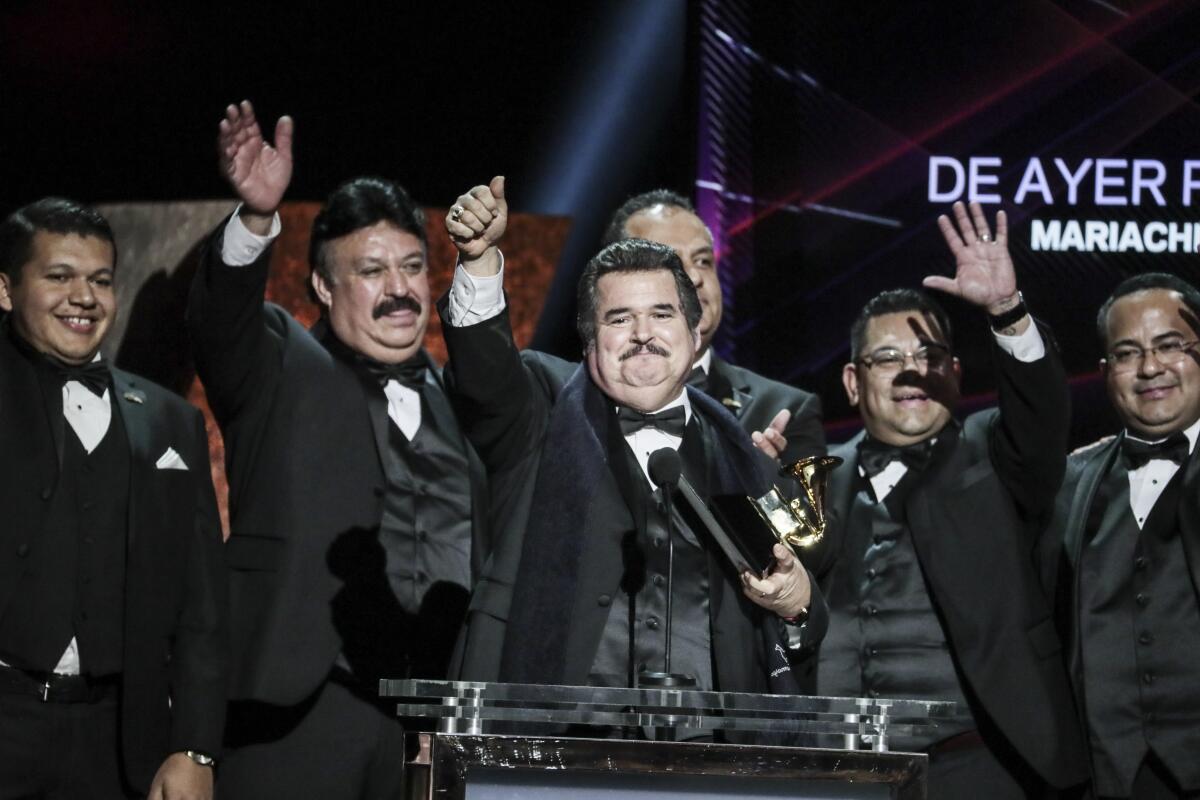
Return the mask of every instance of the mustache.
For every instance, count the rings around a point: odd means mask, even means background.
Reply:
[[[633,348],[620,355],[619,360],[623,361],[638,355],[647,354],[647,353],[665,357],[669,356],[669,352],[662,348],[652,343],[636,344]]]
[[[414,298],[405,296],[403,297],[390,297],[383,300],[373,311],[373,318],[377,319],[385,315],[400,311],[411,311],[419,315],[422,309],[421,304]]]

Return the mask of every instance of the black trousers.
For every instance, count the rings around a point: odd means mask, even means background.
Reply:
[[[404,756],[403,729],[393,710],[365,690],[327,680],[316,693],[298,706],[282,707],[250,701],[234,702],[229,705],[225,752],[218,769],[216,795],[221,800],[293,800],[297,798],[321,798],[325,800],[391,800],[402,797]]]
[[[44,703],[38,698],[21,694],[0,693],[0,800],[125,800],[139,796],[124,783],[120,762],[117,699],[112,697],[88,703]]]

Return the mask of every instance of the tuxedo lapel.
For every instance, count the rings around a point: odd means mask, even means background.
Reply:
[[[858,446],[866,434],[861,432],[837,450],[839,455],[843,458],[843,463],[835,468],[830,477],[827,496],[827,512],[831,525],[844,527],[849,518],[851,504],[853,500],[859,472]]]
[[[725,408],[739,420],[745,416],[754,400],[750,386],[745,381],[740,380],[730,365],[714,353],[710,366],[710,373],[708,377],[708,394]]]
[[[501,675],[514,682],[561,682],[567,670],[568,640],[591,631],[573,631],[573,618],[585,602],[596,600],[584,594],[613,571],[602,565],[585,561],[594,554],[619,554],[619,547],[612,544],[613,537],[634,524],[612,475],[605,445],[612,416],[610,403],[592,383],[581,364],[562,389],[551,410],[534,487],[502,656]]]
[[[1062,541],[1062,555],[1068,559],[1071,572],[1075,573],[1085,537],[1087,522],[1091,508],[1101,484],[1117,457],[1125,434],[1123,433],[1100,451],[1083,470],[1072,494]]]
[[[1179,507],[1179,515],[1180,531],[1194,590],[1200,596],[1200,494],[1200,457],[1194,451],[1186,462],[1182,495]]]
[[[310,333],[328,350],[334,363],[334,374],[348,386],[353,386],[361,394],[366,411],[376,447],[376,454],[381,472],[385,476],[388,470],[387,457],[389,450],[389,420],[387,398],[375,380],[362,369],[355,369],[352,362],[356,355],[333,334],[326,321],[322,319],[312,326]],[[334,396],[343,397],[347,396],[345,392],[339,392]],[[352,402],[347,406],[358,406]]]
[[[743,494],[758,497],[766,493],[770,488],[771,476],[765,468],[766,459],[754,446],[750,438],[728,410],[707,394],[689,386],[687,390],[694,410],[702,414],[712,427],[718,445],[711,454],[710,475],[711,479],[710,490],[711,495],[728,495]]]
[[[152,422],[156,409],[148,407],[149,402],[146,392],[138,388],[135,376],[113,368],[113,391],[112,404],[114,413],[119,415],[129,447],[130,459],[127,519],[128,523],[127,542],[132,547],[140,531],[139,522],[145,501],[143,497],[149,470],[155,469],[156,460],[161,453],[153,453]]]

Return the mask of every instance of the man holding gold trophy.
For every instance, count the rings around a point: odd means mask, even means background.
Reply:
[[[843,369],[844,389],[864,421],[865,432],[830,452],[844,461],[830,475],[825,507],[833,564],[818,577],[830,607],[830,629],[804,679],[811,694],[955,701],[963,711],[959,721],[924,737],[892,737],[891,748],[930,754],[929,798],[1021,798],[1038,795],[1047,784],[1061,789],[1086,780],[1086,760],[1051,611],[1034,574],[1032,554],[1039,523],[1051,508],[1064,471],[1069,407],[1064,371],[1052,340],[1027,314],[1008,251],[1006,214],[998,212],[994,237],[978,204],[954,205],[957,227],[944,215],[938,223],[956,261],[956,277],[927,277],[924,285],[958,297],[986,311],[994,335],[999,407],[955,421],[951,414],[959,399],[961,365],[953,354],[950,320],[925,292],[903,289],[884,292],[868,302],[851,329],[851,360]]]
[[[519,353],[514,343],[502,288],[504,264],[497,246],[508,222],[503,177],[460,196],[447,217],[447,228],[460,254],[453,285],[439,308],[449,354],[448,384],[463,427],[488,469],[495,537],[494,551],[473,594],[462,644],[459,674],[465,679],[547,684],[638,686],[669,677],[700,689],[753,692],[788,690],[776,679],[791,676],[788,653],[818,641],[824,629],[824,604],[793,551],[767,543],[770,563],[748,568],[712,542],[701,522],[690,523],[665,504],[664,486],[685,482],[705,497],[728,494],[741,500],[765,493],[777,471],[777,430],[754,440],[722,405],[686,383],[700,343],[701,304],[677,254],[668,246],[636,238],[612,243],[590,260],[580,281],[578,327],[585,348],[583,365],[535,352]],[[675,474],[656,469],[656,457],[672,456]]]

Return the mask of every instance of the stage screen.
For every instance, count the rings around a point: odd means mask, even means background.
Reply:
[[[1053,328],[1073,379],[1075,445],[1116,430],[1097,368],[1103,348],[1095,333],[1095,311],[1122,277],[1159,270],[1200,282],[1200,109],[1200,3],[1129,0],[1061,2],[852,3],[704,0],[699,9],[699,113],[696,194],[700,213],[718,237],[727,307],[717,347],[742,364],[822,395],[831,442],[846,439],[857,430],[856,414],[846,403],[839,372],[848,358],[848,325],[866,300],[883,289],[918,285],[926,274],[952,274],[953,264],[935,222],[957,200],[979,200],[991,221],[998,209],[1006,209],[1019,285],[1031,310]],[[981,313],[947,297],[964,374],[965,412],[994,402],[988,328]]]

